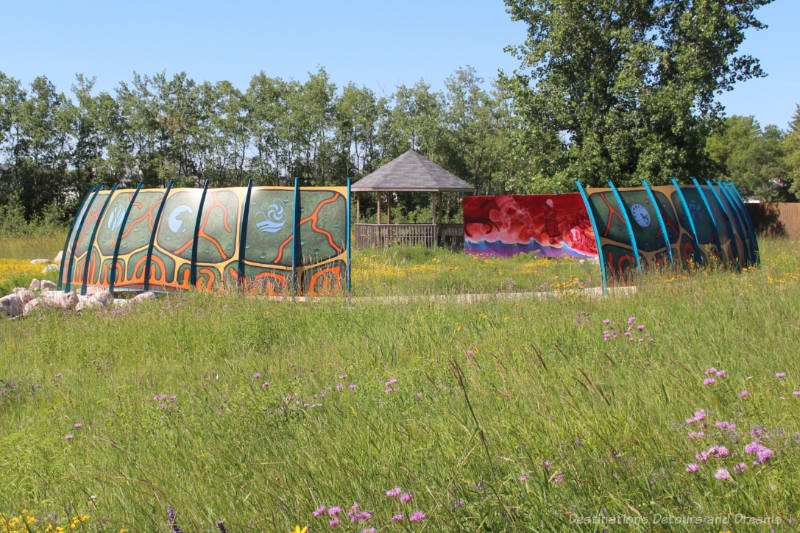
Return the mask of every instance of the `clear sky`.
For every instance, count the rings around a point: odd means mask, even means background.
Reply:
[[[500,68],[511,72],[518,62],[502,51],[505,45],[522,43],[526,34],[524,24],[512,22],[501,0],[310,0],[294,2],[271,0],[228,1],[144,0],[133,1],[96,0],[44,0],[36,3],[6,2],[2,9],[3,21],[0,36],[0,71],[28,85],[37,75],[46,75],[61,92],[69,92],[76,73],[97,77],[97,89],[111,91],[122,81],[130,81],[134,71],[145,75],[165,71],[170,75],[183,71],[198,82],[227,80],[244,90],[252,76],[262,70],[269,76],[301,80],[322,65],[339,87],[351,81],[388,96],[400,84],[411,85],[422,78],[436,90],[442,89],[444,79],[460,66],[472,65],[483,79],[492,80]],[[764,125],[773,123],[784,129],[800,99],[800,55],[794,33],[800,20],[800,0],[777,0],[759,11],[759,18],[771,26],[766,30],[750,33],[741,50],[758,56],[769,77],[741,83],[720,98],[729,114],[754,115]]]

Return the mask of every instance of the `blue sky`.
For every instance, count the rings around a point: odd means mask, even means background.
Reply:
[[[134,71],[147,75],[166,70],[168,76],[183,71],[197,81],[228,80],[244,90],[252,75],[262,70],[270,76],[302,80],[322,65],[339,87],[351,81],[388,96],[400,84],[411,85],[422,78],[436,90],[443,88],[444,79],[460,66],[472,65],[483,78],[491,81],[499,69],[513,70],[517,63],[502,47],[524,41],[525,26],[511,21],[501,0],[410,0],[402,1],[358,0],[287,2],[264,0],[219,2],[174,0],[151,1],[46,0],[38,3],[11,2],[3,7],[3,31],[0,40],[0,70],[28,85],[37,75],[45,74],[61,92],[69,92],[76,72],[97,77],[97,89],[111,91],[122,81],[129,81]],[[769,77],[742,83],[720,99],[729,114],[755,115],[759,122],[785,128],[800,100],[800,54],[793,34],[800,19],[800,0],[778,0],[760,10],[759,18],[771,26],[766,30],[749,33],[741,51],[758,56]]]

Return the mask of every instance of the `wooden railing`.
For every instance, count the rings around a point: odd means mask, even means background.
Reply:
[[[359,248],[369,248],[395,246],[411,246],[422,245],[428,247],[435,246],[445,246],[454,247],[463,246],[463,224],[388,224],[356,223],[354,227],[355,246]]]

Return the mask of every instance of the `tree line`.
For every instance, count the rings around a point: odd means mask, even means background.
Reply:
[[[337,88],[323,67],[302,82],[271,77],[262,72],[253,76],[246,90],[240,90],[227,81],[199,83],[184,74],[134,75],[132,81],[120,83],[113,92],[94,92],[94,80],[78,74],[69,96],[61,92],[44,76],[36,78],[26,90],[18,81],[0,72],[0,184],[0,206],[14,200],[20,202],[29,218],[51,205],[75,204],[93,184],[135,186],[139,181],[152,188],[173,180],[176,186],[198,186],[208,179],[211,187],[242,186],[252,177],[257,185],[288,185],[297,177],[305,185],[344,184],[347,178],[358,179],[409,149],[415,149],[476,186],[478,193],[490,194],[503,191],[518,162],[510,156],[511,131],[519,127],[500,88],[488,88],[472,67],[457,69],[445,82],[445,91],[434,91],[423,80],[411,86],[400,85],[391,96],[376,95],[372,90],[352,84]]]

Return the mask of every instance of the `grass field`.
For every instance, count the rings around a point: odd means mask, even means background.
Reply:
[[[297,524],[313,531],[567,531],[638,530],[698,531],[791,530],[800,513],[800,282],[800,242],[763,241],[763,266],[740,273],[704,271],[690,275],[654,275],[641,278],[634,296],[589,299],[571,290],[597,281],[597,265],[516,260],[483,262],[452,253],[418,250],[355,254],[353,292],[364,295],[566,288],[561,298],[473,304],[422,302],[400,305],[365,303],[348,306],[340,298],[316,304],[277,303],[254,297],[178,294],[128,310],[65,314],[54,312],[23,320],[0,321],[0,510],[13,525],[7,530],[55,531],[57,526],[80,531],[169,531],[168,505],[184,531],[216,531],[215,521],[223,520],[228,531],[291,531]]]

